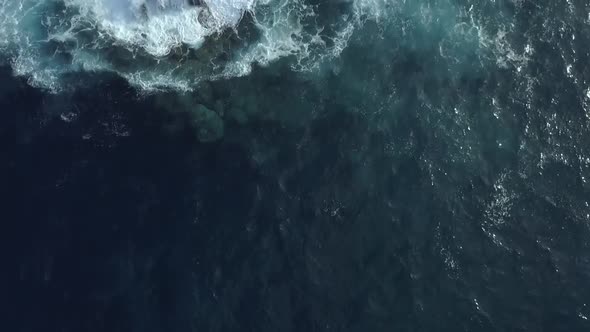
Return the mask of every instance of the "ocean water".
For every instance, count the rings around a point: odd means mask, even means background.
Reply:
[[[590,331],[590,2],[578,0],[99,0],[0,0],[0,137],[4,239],[7,319],[1,323],[5,331],[138,331]]]

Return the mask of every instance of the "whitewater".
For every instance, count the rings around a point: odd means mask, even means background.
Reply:
[[[0,0],[0,49],[3,63],[11,66],[15,75],[27,78],[31,85],[57,92],[73,88],[81,83],[74,81],[78,72],[113,73],[124,78],[141,91],[169,90],[190,91],[202,81],[247,75],[255,65],[265,66],[281,58],[293,57],[292,68],[298,72],[317,68],[326,59],[337,57],[345,47],[350,36],[369,16],[375,17],[384,3],[378,1],[335,1],[332,5],[340,8],[338,13],[322,14],[319,4],[301,0],[33,0]]]

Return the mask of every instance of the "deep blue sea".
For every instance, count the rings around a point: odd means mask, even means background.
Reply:
[[[390,332],[477,331],[590,332],[590,2],[583,0],[0,0],[0,184],[4,283],[1,332],[108,332],[293,331]]]

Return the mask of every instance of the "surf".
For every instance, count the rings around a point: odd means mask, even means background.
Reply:
[[[266,66],[282,58],[291,58],[291,67],[296,71],[308,71],[318,67],[326,59],[337,57],[345,47],[352,33],[360,24],[362,15],[366,16],[367,8],[371,2],[333,1],[344,9],[336,15],[322,13],[321,5],[303,0],[42,0],[0,0],[0,52],[4,63],[11,66],[15,75],[26,77],[31,85],[56,92],[75,87],[77,83],[71,83],[71,77],[80,72],[109,72],[124,78],[142,92],[165,90],[191,91],[202,81],[224,79],[247,75],[251,72],[254,65]]]

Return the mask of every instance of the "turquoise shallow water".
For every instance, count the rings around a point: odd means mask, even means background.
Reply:
[[[13,276],[8,299],[12,307],[7,329],[18,331],[587,331],[590,327],[590,184],[590,54],[590,6],[583,1],[477,1],[473,0],[253,2],[236,27],[205,34],[204,44],[156,42],[170,48],[170,53],[153,55],[145,39],[126,42],[92,11],[85,16],[79,1],[45,1],[24,14],[0,0],[0,41],[4,65],[0,77],[3,195],[7,204],[4,214],[8,230],[6,275]],[[176,18],[195,9],[165,9],[155,17]],[[61,23],[40,25],[42,14]]]

